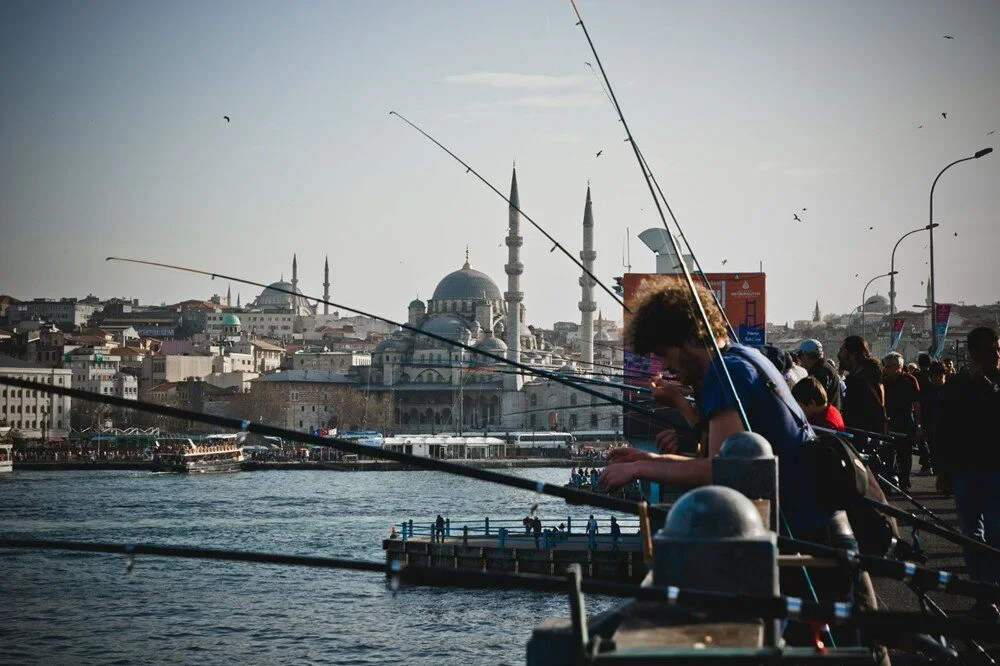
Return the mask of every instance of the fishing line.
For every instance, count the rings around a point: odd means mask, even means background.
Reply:
[[[164,268],[233,281],[299,297],[303,297],[398,327],[505,364],[574,388],[580,391],[647,416],[686,433],[691,430],[690,426],[648,409],[588,387],[575,385],[556,373],[544,370],[471,346],[432,332],[330,301],[323,299],[309,297],[275,285],[268,285],[242,278],[183,266],[145,260],[117,257],[108,257],[106,261],[117,261]]]
[[[989,640],[995,636],[996,624],[965,619],[955,620],[916,613],[858,610],[846,603],[810,603],[794,597],[738,595],[672,587],[663,588],[589,579],[579,582],[583,592],[655,602],[667,602],[673,609],[664,609],[667,615],[684,608],[711,613],[713,618],[787,618],[897,631],[901,628],[910,631]],[[0,538],[0,548],[32,550],[60,550],[128,555],[141,555],[246,562],[346,570],[398,575],[401,582],[413,584],[432,583],[436,585],[474,589],[491,588],[512,588],[547,592],[568,593],[569,577],[555,575],[490,572],[472,569],[445,569],[421,565],[395,563],[389,566],[382,562],[311,556],[148,544],[131,544]]]
[[[389,114],[399,118],[432,142],[467,169],[467,173],[473,174],[521,215],[550,241],[554,244],[554,249],[558,248],[566,256],[590,278],[627,311],[630,311],[623,301],[578,260],[560,243],[529,216],[516,206],[499,190],[469,165],[447,148],[419,127],[397,112],[391,110]]]
[[[572,6],[602,76],[629,141],[632,147],[650,193],[671,244],[678,258],[685,282],[691,294],[693,303],[696,307],[701,320],[705,327],[708,340],[718,359],[727,387],[733,395],[737,412],[745,430],[753,431],[740,397],[736,389],[728,368],[723,360],[721,349],[713,333],[711,324],[704,306],[697,292],[693,278],[673,237],[669,232],[669,228],[660,202],[655,191],[636,142],[629,128],[605,70],[584,22],[574,1],[570,0]]]

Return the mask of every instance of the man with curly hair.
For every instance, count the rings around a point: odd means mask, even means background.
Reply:
[[[626,344],[638,355],[651,354],[676,376],[678,383],[658,382],[654,387],[654,398],[662,404],[677,409],[692,426],[698,426],[706,434],[701,443],[706,444],[709,458],[693,458],[676,455],[677,433],[669,429],[657,437],[659,454],[626,448],[615,451],[601,478],[602,485],[612,490],[637,479],[645,479],[678,486],[695,486],[711,484],[711,458],[717,454],[727,436],[745,430],[737,406],[737,401],[722,369],[725,364],[749,420],[751,429],[769,440],[779,461],[779,490],[786,519],[795,535],[814,540],[822,533],[827,533],[833,514],[820,508],[814,493],[803,445],[812,433],[799,425],[807,421],[778,370],[758,350],[728,341],[724,320],[710,292],[699,286],[696,292],[707,314],[708,328],[695,308],[689,289],[673,280],[650,290],[635,311],[625,331]],[[697,410],[690,404],[681,385],[691,386],[697,394]],[[716,354],[709,337],[714,339],[722,353],[721,360]],[[851,533],[844,518],[842,533]]]

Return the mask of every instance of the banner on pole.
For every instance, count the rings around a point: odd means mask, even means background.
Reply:
[[[939,357],[943,349],[947,333],[952,304],[944,303],[937,303],[934,315],[934,325],[936,330],[937,340],[937,346],[934,352],[934,357]]]
[[[891,337],[889,351],[895,351],[899,342],[900,341],[905,322],[904,318],[894,318],[892,325]]]

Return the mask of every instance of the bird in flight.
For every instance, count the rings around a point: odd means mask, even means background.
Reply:
[[[807,208],[802,208],[803,213],[804,212],[807,211]]]
[[[793,219],[796,221],[801,221],[801,220],[797,214],[793,214]]]
[[[231,122],[230,119],[231,118],[227,115],[223,115],[224,118],[227,123]]]
[[[855,275],[856,279],[859,275],[857,272]]]
[[[942,114],[941,114],[944,119],[947,119],[947,114],[946,112],[942,112]]]
[[[946,39],[954,40],[954,37],[950,35],[945,35],[941,38]]]
[[[922,129],[923,127],[923,125],[919,125],[917,129]]]
[[[955,232],[954,235],[954,237],[957,237],[958,236],[957,232]]]
[[[725,265],[726,264],[728,260],[726,259],[725,258],[722,262],[722,265]]]
[[[991,130],[991,131],[987,133],[987,136],[992,135],[995,133],[995,130]]]
[[[603,151],[603,149],[596,153],[596,157],[600,157],[602,155]]]
[[[871,226],[870,225],[869,230],[873,230],[874,228],[875,227]]]

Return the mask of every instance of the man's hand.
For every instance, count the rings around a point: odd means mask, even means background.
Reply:
[[[635,462],[620,462],[618,463],[609,465],[605,468],[600,477],[599,483],[608,493],[621,488],[634,480]]]
[[[639,449],[630,447],[620,447],[610,451],[606,460],[607,465],[611,465],[635,462],[652,459],[657,456],[653,453]]]
[[[668,429],[660,432],[656,437],[657,447],[658,453],[665,454],[676,453],[678,448],[679,441],[679,437],[676,430]]]
[[[679,383],[665,380],[657,380],[651,382],[652,394],[654,401],[665,406],[678,407],[685,402],[685,397],[691,394],[691,389]]]

